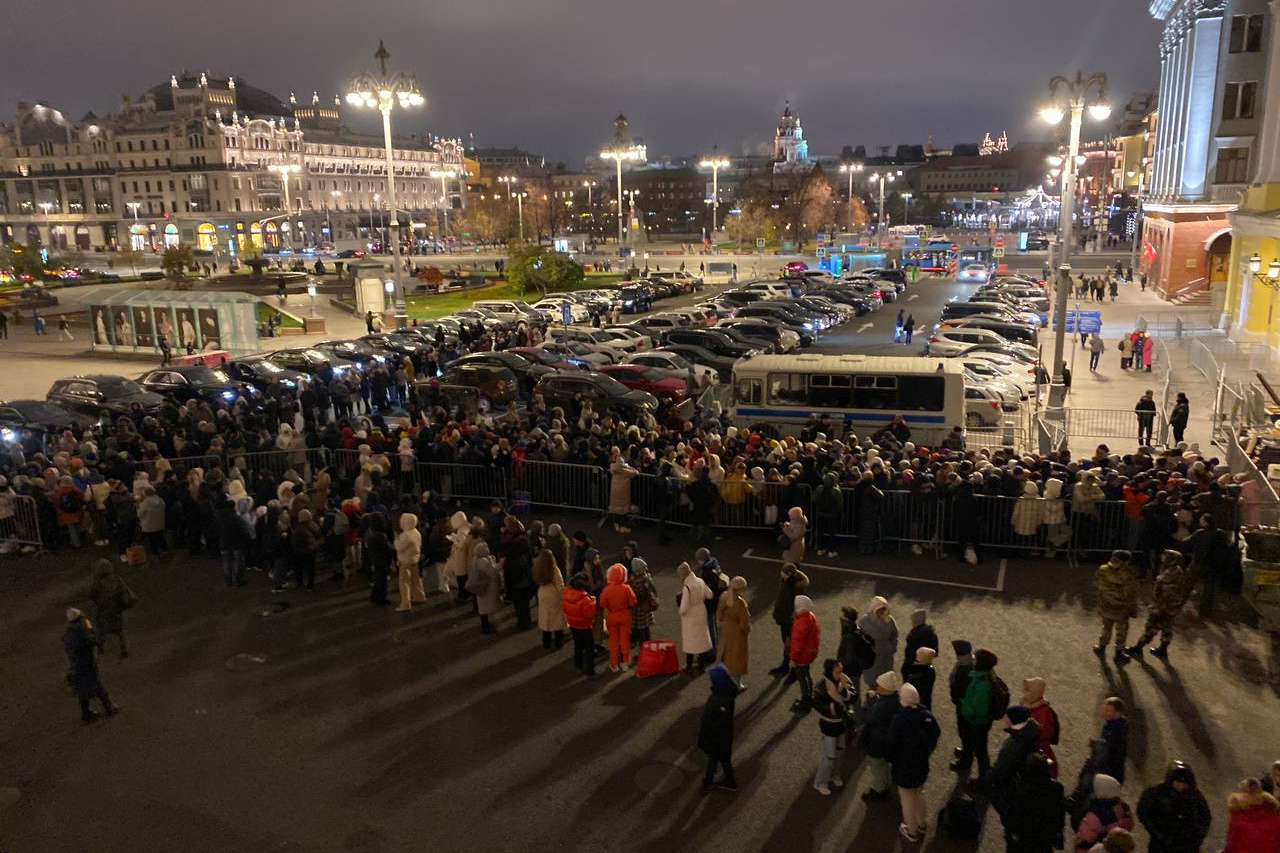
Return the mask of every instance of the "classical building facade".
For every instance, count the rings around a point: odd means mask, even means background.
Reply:
[[[19,104],[15,123],[0,127],[0,242],[87,251],[119,249],[152,250],[183,243],[216,256],[239,252],[249,242],[267,250],[377,237],[388,221],[387,179],[382,138],[354,133],[342,125],[338,106],[325,106],[314,93],[308,106],[283,101],[236,78],[216,78],[203,73],[177,75],[105,119],[90,113],[77,122],[46,104]],[[411,219],[415,238],[440,233],[443,210],[462,206],[465,166],[459,141],[412,137],[393,140],[393,159],[398,208]]]
[[[1149,13],[1165,23],[1160,49],[1159,112],[1152,158],[1152,178],[1144,207],[1143,258],[1156,290],[1169,298],[1186,297],[1207,289],[1220,301],[1226,288],[1231,252],[1230,217],[1256,166],[1268,51],[1272,21],[1266,0],[1150,0]]]

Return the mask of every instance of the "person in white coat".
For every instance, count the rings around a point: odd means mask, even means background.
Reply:
[[[1058,549],[1065,546],[1070,537],[1070,529],[1066,514],[1066,502],[1062,499],[1063,481],[1056,478],[1051,478],[1046,481],[1044,489],[1043,522],[1046,527],[1046,547],[1045,556],[1051,558],[1055,557]]]
[[[470,528],[465,512],[457,511],[450,518],[451,531],[448,535],[450,551],[443,568],[443,575],[457,591],[457,603],[467,601],[466,584],[469,569],[467,543],[470,536]]]
[[[704,656],[711,652],[713,648],[708,621],[706,602],[712,600],[712,592],[705,582],[693,571],[687,562],[682,562],[677,569],[677,576],[683,586],[679,597],[679,608],[681,623],[681,644],[685,654],[685,672],[690,675],[699,675],[704,667]]]
[[[884,597],[874,596],[865,612],[857,621],[857,627],[870,639],[874,642],[875,658],[873,665],[863,671],[863,679],[869,688],[874,688],[878,675],[895,670],[894,662],[899,636],[899,631],[896,622],[890,613],[889,604]]]
[[[1022,494],[1015,503],[1012,515],[1012,526],[1015,533],[1020,537],[1030,538],[1036,535],[1043,521],[1043,501],[1035,482],[1028,481],[1023,484]]]
[[[397,562],[400,600],[396,610],[402,612],[411,611],[413,603],[426,603],[425,591],[419,570],[422,538],[417,528],[418,519],[416,515],[407,512],[400,515],[400,531],[396,537],[394,544]]]

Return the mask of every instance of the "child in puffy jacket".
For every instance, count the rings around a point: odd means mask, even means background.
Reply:
[[[813,601],[806,595],[797,595],[794,600],[795,612],[792,623],[788,651],[791,670],[795,675],[799,686],[800,696],[792,705],[792,710],[798,712],[807,712],[812,704],[813,684],[809,667],[817,657],[820,643],[820,626],[813,610]]]
[[[593,628],[597,610],[596,600],[587,592],[589,583],[585,574],[579,573],[570,580],[568,588],[564,590],[561,606],[564,611],[574,645],[574,666],[589,678],[595,677]]]
[[[637,603],[637,597],[633,589],[627,585],[627,569],[620,564],[615,563],[607,570],[607,582],[599,597],[599,603],[604,612],[604,619],[609,641],[610,671],[615,672],[629,668],[631,663],[630,637],[633,621],[633,609]]]

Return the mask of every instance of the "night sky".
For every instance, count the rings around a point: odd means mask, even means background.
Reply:
[[[448,3],[377,0],[359,5],[292,0],[175,3],[170,0],[63,0],[57,3],[8,0],[8,20],[29,22],[30,50],[6,50],[0,60],[0,119],[10,121],[18,100],[46,102],[78,118],[86,111],[113,112],[124,94],[136,95],[184,68],[236,75],[285,99],[294,90],[301,102],[317,89],[328,102],[352,72],[371,66],[378,39],[385,38],[393,67],[413,72],[421,81],[428,105],[396,128],[466,138],[472,132],[478,147],[518,145],[574,167],[610,137],[612,118],[622,110],[654,156],[705,153],[715,144],[732,153],[748,152],[768,141],[784,101],[790,99],[803,121],[813,154],[835,154],[845,145],[923,144],[931,132],[940,147],[1007,130],[1012,142],[1045,134],[1034,116],[1052,74],[1104,70],[1111,78],[1113,106],[1119,108],[1131,92],[1156,86],[1160,24],[1149,17],[1145,0],[649,0],[470,0]],[[59,44],[41,43],[39,33],[59,33]],[[351,126],[373,126],[366,118],[348,116]]]

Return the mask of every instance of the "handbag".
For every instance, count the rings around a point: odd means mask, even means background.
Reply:
[[[127,564],[131,566],[141,566],[147,564],[147,556],[145,546],[138,544],[127,547],[125,554]]]
[[[676,674],[680,670],[678,656],[675,642],[671,640],[649,640],[641,643],[636,673],[639,678]]]

